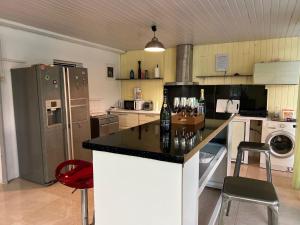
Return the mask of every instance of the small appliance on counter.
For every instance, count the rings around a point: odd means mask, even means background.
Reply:
[[[134,89],[134,100],[142,100],[142,92],[141,88],[137,87],[135,88]]]
[[[143,108],[143,110],[150,111],[154,110],[153,109],[153,101],[144,101]]]
[[[123,108],[127,110],[134,110],[135,109],[134,105],[135,107],[135,101],[133,100],[124,100],[123,104]]]
[[[240,100],[224,99],[217,99],[216,112],[219,113],[239,113]]]
[[[143,106],[144,102],[143,100],[134,100],[134,110],[143,110]]]
[[[140,100],[124,100],[123,103],[123,107],[121,107],[127,110],[143,110],[144,108],[144,102],[146,101]]]

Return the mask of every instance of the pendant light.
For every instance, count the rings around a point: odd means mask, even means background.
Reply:
[[[151,41],[147,43],[144,49],[145,51],[152,52],[161,52],[165,51],[164,45],[161,43],[155,35],[156,30],[157,30],[155,25],[154,24],[151,28],[154,33],[154,36]]]

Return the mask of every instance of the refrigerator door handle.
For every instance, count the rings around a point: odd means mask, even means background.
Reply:
[[[67,87],[68,97],[67,99],[68,103],[68,109],[69,127],[69,134],[70,146],[70,150],[69,155],[70,159],[74,159],[74,151],[73,134],[72,116],[71,109],[71,98],[70,85],[70,81],[69,68],[66,68]]]
[[[70,124],[69,115],[68,98],[67,87],[66,68],[63,67],[63,74],[64,92],[64,104],[65,110],[66,126],[67,144],[67,152],[68,156],[67,158],[68,160],[72,158],[71,144],[70,141]]]

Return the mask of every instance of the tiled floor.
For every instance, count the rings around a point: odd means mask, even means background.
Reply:
[[[37,185],[30,182],[18,179],[12,181],[7,185],[0,185],[0,225],[81,225],[80,214],[80,190],[77,190],[73,195],[72,193],[73,189],[69,188],[58,183],[48,187]],[[92,210],[93,205],[93,194],[91,189],[89,192],[89,205]],[[90,210],[90,220],[92,220],[93,211]]]
[[[80,191],[77,191],[72,195],[73,190],[58,183],[48,187],[41,186],[20,179],[16,179],[7,185],[0,185],[0,225],[80,225]],[[291,174],[277,171],[273,171],[273,181],[275,185],[281,202],[280,211],[280,225],[295,225],[300,224],[300,191],[293,190],[291,187]],[[267,214],[265,208],[251,204],[243,203],[233,203],[230,216],[226,218],[226,225],[267,225]],[[265,179],[265,170],[260,168],[256,165],[243,165],[241,169],[241,176],[245,176],[253,178]],[[91,189],[89,192],[89,200],[91,209],[93,205],[93,194]],[[92,219],[92,210],[90,210],[90,219]]]
[[[274,184],[280,201],[279,216],[279,221],[280,225],[296,225],[300,224],[300,191],[293,190],[291,185],[292,179],[292,174],[287,172],[272,171],[273,183]],[[267,212],[266,207],[242,202],[241,203],[233,202],[229,217],[226,218],[226,225],[267,225]],[[266,179],[266,173],[265,169],[259,168],[257,164],[243,165],[242,164],[240,176],[264,180]],[[232,173],[234,165],[232,165]]]

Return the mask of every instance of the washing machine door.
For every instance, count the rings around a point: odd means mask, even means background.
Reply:
[[[267,137],[266,143],[267,142],[270,146],[271,150],[271,154],[276,157],[282,158],[286,158],[291,156],[292,154],[293,156],[295,145],[295,139],[294,135],[293,135],[288,132],[282,131],[277,131],[272,133]]]

